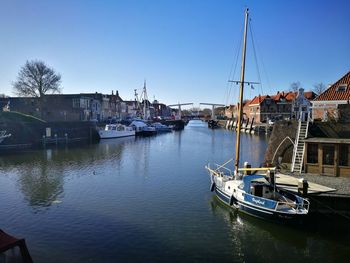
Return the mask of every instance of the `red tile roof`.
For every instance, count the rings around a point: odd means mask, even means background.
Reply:
[[[325,91],[318,96],[314,101],[326,101],[345,100],[349,100],[350,98],[350,71],[347,73]],[[337,88],[342,84],[347,84],[347,87],[345,91],[337,91]]]
[[[270,96],[266,95],[263,95],[265,96],[258,95],[260,96],[256,96],[250,101],[249,105],[258,105],[266,98]]]

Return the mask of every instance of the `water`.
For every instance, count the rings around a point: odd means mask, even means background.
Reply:
[[[319,219],[306,227],[298,228],[273,224],[236,213],[221,204],[209,190],[210,181],[204,167],[208,163],[223,163],[232,157],[234,146],[234,133],[226,130],[211,130],[201,127],[189,127],[182,131],[145,138],[128,138],[103,141],[99,144],[76,148],[48,149],[10,155],[0,155],[0,228],[16,236],[25,237],[32,256],[35,262],[223,262],[288,262],[306,260],[311,262],[322,261],[334,262],[346,260],[349,256],[349,235],[341,227],[332,229],[332,218]],[[243,151],[241,160],[250,160],[253,165],[258,165],[262,162],[267,143],[266,137],[242,134]]]

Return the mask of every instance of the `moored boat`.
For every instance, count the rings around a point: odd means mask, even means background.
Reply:
[[[292,222],[294,221],[298,222],[304,218],[308,213],[309,207],[309,201],[306,199],[277,187],[274,183],[274,168],[266,168],[260,169],[261,171],[265,170],[269,176],[263,174],[253,175],[228,175],[221,170],[223,167],[214,170],[207,166],[208,171],[210,172],[211,184],[211,190],[215,192],[218,198],[227,205],[243,212],[260,218],[283,222],[288,221]],[[244,168],[239,170],[244,171]]]
[[[172,131],[172,127],[170,127],[166,125],[162,124],[158,122],[156,122],[151,125],[151,126],[155,128],[157,132],[157,133],[161,133],[170,132]]]
[[[240,81],[233,81],[240,84],[240,89],[238,109],[235,157],[234,170],[225,167],[234,159],[232,159],[221,165],[218,165],[216,169],[211,169],[209,165],[205,167],[209,173],[211,181],[211,189],[222,202],[237,210],[260,218],[278,221],[279,222],[298,222],[308,214],[309,208],[309,201],[297,195],[277,187],[275,183],[274,168],[248,168],[248,164],[243,168],[239,168],[240,154],[240,140],[243,109],[243,95],[245,80],[244,82],[246,48],[248,13],[248,9],[245,10],[245,22],[241,73],[241,77]],[[259,174],[250,175],[250,172],[258,172]]]
[[[135,120],[131,122],[130,127],[132,127],[137,135],[147,136],[151,136],[156,134],[156,130],[155,128],[148,125],[143,121],[141,120]]]
[[[99,130],[99,132],[98,132],[101,139],[118,138],[122,137],[135,136],[135,130],[131,127],[126,126],[121,124],[107,124],[104,129],[105,130]]]

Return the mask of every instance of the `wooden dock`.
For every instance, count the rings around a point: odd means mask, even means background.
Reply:
[[[298,193],[298,183],[300,179],[300,178],[293,176],[280,173],[275,174],[276,185],[279,186],[279,187],[292,192],[294,193]],[[308,181],[308,186],[309,184],[308,190],[308,194],[319,194],[324,193],[335,192],[337,189],[332,188],[315,183]]]

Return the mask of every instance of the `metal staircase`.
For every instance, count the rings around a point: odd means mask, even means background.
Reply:
[[[304,153],[305,149],[305,141],[304,141],[307,136],[308,132],[309,120],[308,118],[307,121],[303,121],[299,120],[297,134],[294,145],[292,162],[291,171],[295,173],[301,173],[303,164]]]

